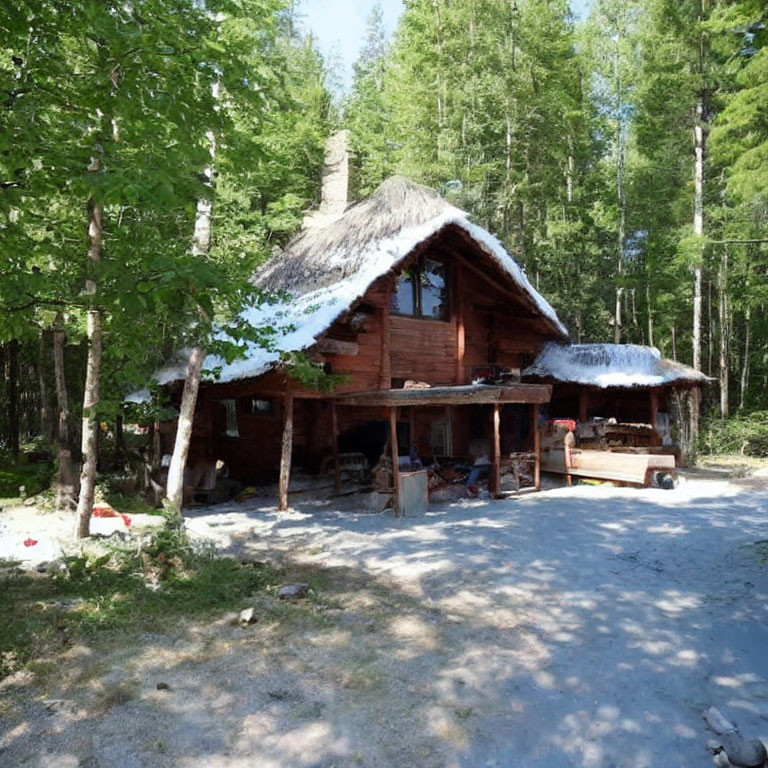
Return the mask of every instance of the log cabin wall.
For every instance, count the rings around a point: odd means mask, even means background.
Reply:
[[[328,345],[336,341],[355,344],[354,354],[336,354],[320,351],[313,358],[328,365],[333,373],[346,375],[347,380],[335,389],[338,394],[396,386],[407,380],[423,381],[435,386],[470,383],[474,374],[491,366],[520,368],[520,354],[535,354],[550,335],[540,322],[512,291],[498,287],[498,275],[493,268],[480,269],[471,265],[454,246],[439,239],[401,264],[403,269],[409,268],[418,256],[441,262],[448,267],[450,316],[444,321],[393,314],[388,307],[398,278],[392,273],[378,280],[349,315],[336,322],[324,336]],[[358,320],[363,330],[355,332],[350,326],[350,317]]]

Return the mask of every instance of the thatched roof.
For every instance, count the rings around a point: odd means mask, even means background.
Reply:
[[[325,287],[351,277],[363,270],[382,243],[447,214],[465,218],[466,214],[451,205],[432,189],[395,175],[385,181],[368,197],[348,207],[343,216],[330,222],[325,226],[314,226],[303,229],[288,245],[284,252],[277,253],[260,270],[253,281],[257,287],[274,291],[284,290],[299,294]]]
[[[219,369],[219,383],[262,375],[278,361],[281,353],[307,349],[344,313],[360,300],[374,281],[396,268],[418,246],[452,227],[474,246],[475,253],[466,253],[468,259],[481,258],[496,268],[499,281],[515,291],[533,316],[538,317],[551,338],[567,339],[567,331],[548,302],[534,289],[521,269],[495,237],[469,220],[466,214],[443,199],[433,190],[400,177],[391,177],[369,197],[352,205],[340,217],[328,216],[323,224],[306,227],[284,250],[275,254],[252,279],[254,286],[273,292],[287,292],[288,298],[275,304],[258,306],[245,310],[240,317],[254,327],[275,327],[283,329],[270,351],[254,345],[249,346],[245,357],[230,363],[211,357],[205,361],[204,369]],[[153,377],[161,384],[184,378],[187,364],[179,359],[159,371]]]
[[[668,384],[687,385],[703,383],[711,380],[705,374],[681,363],[661,357],[659,350],[653,347],[625,344],[594,343],[590,344],[570,344],[547,343],[542,349],[532,365],[523,371],[523,377],[575,383],[603,388],[614,387],[650,387]]]

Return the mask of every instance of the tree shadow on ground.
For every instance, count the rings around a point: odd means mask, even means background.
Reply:
[[[231,766],[504,766],[642,766],[710,764],[701,712],[712,704],[724,707],[750,736],[765,731],[768,712],[768,574],[753,541],[766,537],[766,495],[742,492],[725,495],[713,486],[682,494],[575,489],[516,500],[442,508],[412,520],[326,514],[265,519],[265,512],[252,513],[259,535],[238,543],[238,548],[255,556],[279,550],[293,577],[313,582],[318,596],[292,605],[262,595],[255,604],[259,623],[243,630],[222,620],[203,625],[179,623],[125,646],[71,649],[44,695],[73,701],[42,716],[40,699],[22,700],[36,689],[25,680],[1,693],[12,705],[0,741],[10,765]],[[221,611],[245,607],[235,600]]]

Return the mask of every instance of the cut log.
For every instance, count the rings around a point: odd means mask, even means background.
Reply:
[[[500,477],[501,452],[500,447],[500,407],[498,403],[493,404],[493,447],[491,485],[490,491],[496,497],[499,493],[501,488]]]
[[[537,491],[541,489],[540,473],[541,471],[541,434],[539,424],[539,404],[531,404],[531,416],[534,440],[534,452],[535,456],[534,467],[534,486]]]
[[[324,354],[332,354],[350,356],[356,356],[359,351],[359,345],[355,342],[344,341],[330,338],[323,338],[317,344],[316,350]]]

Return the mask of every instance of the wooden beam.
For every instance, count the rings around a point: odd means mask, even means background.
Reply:
[[[456,371],[456,385],[463,385],[466,381],[466,373],[464,363],[466,341],[465,336],[464,303],[464,293],[462,283],[462,266],[457,260],[454,267],[455,271],[454,288],[453,292],[455,305],[456,323],[456,342],[457,348]]]
[[[397,407],[390,407],[389,412],[390,436],[390,441],[393,481],[393,513],[396,518],[400,513],[400,500],[401,496],[400,487],[399,457],[397,435]]]
[[[455,387],[433,387],[421,389],[397,389],[375,390],[338,396],[335,401],[340,405],[371,406],[398,406],[461,405],[503,403],[548,403],[551,396],[551,384],[531,384],[484,385],[471,385]]]
[[[532,404],[530,407],[534,441],[534,486],[536,490],[541,490],[541,434],[539,424],[539,404]]]
[[[518,317],[522,319],[532,319],[544,325],[549,331],[549,336],[553,333],[559,338],[565,338],[565,334],[557,328],[551,319],[543,314],[531,296],[523,289],[516,285],[514,290],[510,287],[502,285],[489,273],[473,264],[455,250],[451,249],[457,262],[474,273],[497,291],[512,298],[517,307],[530,313],[527,317],[518,313],[511,309],[507,313],[508,318]],[[503,271],[499,267],[499,272]]]
[[[500,467],[501,459],[500,436],[500,405],[494,402],[493,409],[493,425],[492,464],[490,490],[493,496],[496,497],[500,494]]]
[[[650,424],[652,429],[656,430],[657,419],[659,407],[658,402],[658,391],[655,389],[650,389]]]
[[[332,443],[332,448],[334,467],[334,486],[337,493],[341,491],[341,472],[338,445],[338,434],[339,436],[337,411],[335,402],[331,401]]]
[[[293,441],[293,406],[294,402],[290,382],[287,382],[284,397],[284,407],[279,480],[279,498],[278,509],[283,511],[288,509],[288,492],[289,488]]]
[[[390,322],[392,291],[392,277],[385,293],[385,301],[382,311],[382,318],[380,358],[380,370],[379,385],[380,389],[389,389],[391,385],[390,333]]]
[[[322,354],[332,354],[350,356],[356,356],[359,351],[359,345],[355,342],[346,341],[325,337],[316,344],[315,349]]]
[[[579,422],[586,422],[587,420],[588,406],[589,392],[586,387],[581,387],[579,394]]]

